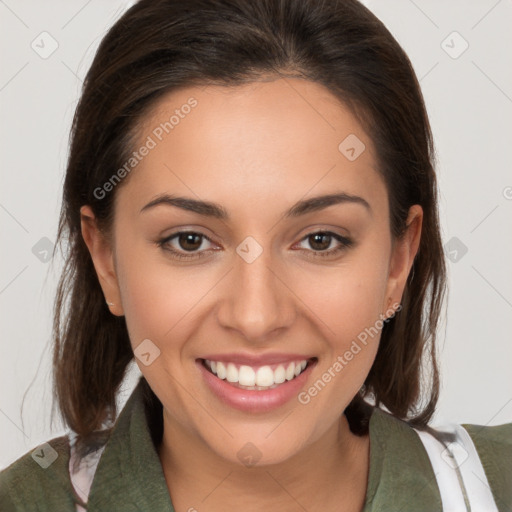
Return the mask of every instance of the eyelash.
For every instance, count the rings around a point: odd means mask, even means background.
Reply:
[[[323,258],[331,257],[354,245],[351,239],[333,232],[320,230],[308,234],[299,241],[302,242],[315,235],[320,235],[329,236],[337,241],[341,244],[334,249],[319,251],[303,249],[301,250],[308,252],[312,252],[314,258],[318,257]],[[172,253],[173,257],[179,260],[186,260],[199,259],[205,257],[205,251],[186,254],[171,248],[168,244],[172,240],[184,234],[191,234],[198,235],[202,238],[201,243],[205,239],[210,242],[213,240],[201,233],[193,231],[179,231],[168,237],[157,241],[157,245],[164,250]]]

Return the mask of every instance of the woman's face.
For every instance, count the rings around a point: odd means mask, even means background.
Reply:
[[[185,434],[222,457],[239,463],[253,457],[261,464],[281,462],[316,441],[332,427],[363,384],[377,352],[382,321],[400,301],[405,281],[416,250],[421,221],[420,207],[411,209],[411,235],[393,243],[390,231],[387,190],[377,170],[372,142],[353,116],[323,86],[300,79],[279,79],[233,87],[186,88],[166,96],[144,121],[137,147],[136,165],[116,192],[113,252],[91,249],[102,286],[114,314],[124,315],[139,368],[164,406],[165,428]],[[322,196],[336,196],[330,200],[318,200]]]

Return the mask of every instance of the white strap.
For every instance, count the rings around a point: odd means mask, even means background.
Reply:
[[[426,450],[432,465],[440,493],[444,512],[498,512],[488,481],[472,439],[468,433],[461,425],[451,424],[437,428],[436,431],[453,433],[456,437],[454,441],[445,445],[429,433],[415,429]]]

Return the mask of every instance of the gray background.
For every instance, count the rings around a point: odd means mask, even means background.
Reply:
[[[437,145],[442,231],[448,258],[450,283],[447,318],[441,332],[442,391],[434,425],[448,422],[497,424],[512,420],[512,339],[512,158],[510,153],[512,109],[512,2],[508,0],[368,0],[363,2],[381,18],[410,56],[423,88]],[[57,421],[51,430],[51,310],[61,259],[47,260],[55,240],[69,129],[83,78],[103,34],[132,2],[117,0],[45,0],[0,0],[0,45],[2,56],[0,74],[0,135],[1,153],[0,226],[2,242],[0,277],[1,350],[0,365],[0,469],[39,444],[66,431]],[[119,401],[123,403],[139,370],[133,368]]]

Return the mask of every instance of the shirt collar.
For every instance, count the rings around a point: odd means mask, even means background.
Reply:
[[[160,461],[155,447],[152,441],[148,423],[146,418],[141,379],[126,403],[115,425],[98,465],[88,500],[88,512],[98,512],[108,510],[138,511],[149,510],[174,512]]]
[[[370,420],[369,430],[370,434],[370,466],[365,506],[363,512],[387,510],[400,511],[414,510],[416,512],[442,512],[442,503],[435,476],[428,456],[419,437],[409,424],[375,407]]]

